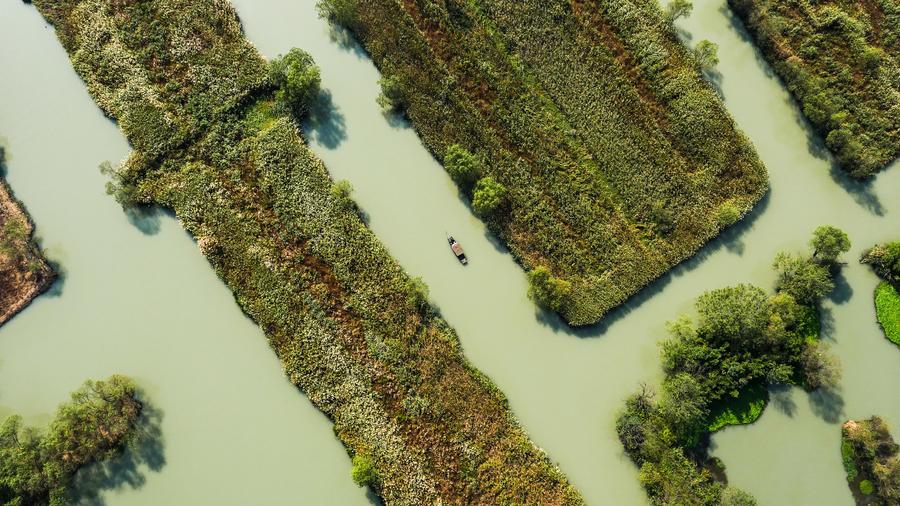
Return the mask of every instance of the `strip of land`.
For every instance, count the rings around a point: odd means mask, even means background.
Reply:
[[[797,100],[804,114],[843,168],[856,178],[869,178],[900,155],[900,5],[894,0],[829,0],[821,1],[799,0],[729,0],[729,4],[756,41],[762,54]]]
[[[441,1],[349,0],[320,0],[321,13],[350,29],[361,41],[383,74],[384,104],[406,114],[424,142],[473,200],[473,208],[508,245],[516,259],[529,271],[541,270],[531,281],[551,286],[532,289],[532,296],[574,325],[591,324],[676,264],[693,255],[704,243],[746,214],[767,190],[767,175],[751,144],[738,130],[710,85],[704,79],[697,59],[680,42],[654,0],[514,0]],[[474,159],[460,170],[460,152]]]
[[[4,152],[0,147],[0,325],[6,322],[25,307],[52,284],[55,274],[44,258],[39,248],[33,239],[33,226],[23,207],[14,197],[10,189],[2,178],[4,162]]]
[[[319,77],[305,54],[295,51],[270,67],[242,35],[238,18],[229,3],[218,0],[161,0],[137,2],[106,0],[34,1],[39,10],[54,26],[76,69],[101,108],[118,123],[135,149],[117,173],[111,190],[123,204],[157,204],[173,209],[247,314],[260,325],[281,360],[287,377],[333,420],[335,432],[353,456],[355,480],[369,485],[390,504],[483,503],[579,504],[582,499],[546,455],[529,440],[512,415],[501,392],[463,357],[458,336],[428,303],[425,285],[409,277],[365,226],[343,185],[334,185],[321,161],[309,150],[293,118],[301,110],[293,96]]]
[[[842,425],[841,451],[848,482],[857,505],[891,505],[900,503],[900,447],[894,441],[884,420],[876,416],[869,419],[857,421],[849,420]]]

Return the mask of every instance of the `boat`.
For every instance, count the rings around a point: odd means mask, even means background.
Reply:
[[[463,249],[459,243],[453,238],[453,236],[448,234],[448,242],[450,246],[451,250],[460,262],[460,263],[467,266],[468,260]]]

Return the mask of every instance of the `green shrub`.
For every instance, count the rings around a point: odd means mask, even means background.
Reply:
[[[828,225],[818,227],[814,232],[809,244],[813,252],[813,258],[818,261],[831,264],[837,262],[839,256],[844,253],[850,250],[851,244],[849,237],[844,231],[835,227]]]
[[[872,482],[868,480],[862,480],[859,484],[859,490],[863,495],[868,496],[872,494],[876,490]]]
[[[476,214],[483,217],[489,216],[499,209],[505,200],[508,193],[507,188],[489,176],[480,179],[477,183],[474,191],[472,203],[473,208]]]
[[[834,289],[834,283],[827,267],[803,257],[782,253],[777,256],[773,265],[777,274],[776,289],[792,296],[800,303],[811,304],[820,300]]]
[[[321,78],[319,68],[307,52],[293,47],[286,55],[280,56],[272,60],[269,65],[269,79],[272,84],[277,87],[276,98],[288,106],[294,115],[298,118],[304,117],[320,91]]]
[[[713,42],[704,39],[699,42],[694,49],[694,55],[700,68],[708,71],[714,69],[719,62],[718,55],[718,46]]]
[[[530,298],[543,308],[553,311],[559,310],[565,302],[571,291],[571,283],[565,280],[552,276],[549,270],[546,267],[540,266],[528,272],[529,289],[528,293]]]
[[[453,180],[459,185],[465,188],[471,186],[482,175],[483,171],[481,160],[468,151],[455,144],[449,146],[444,161],[445,168]]]
[[[403,85],[399,76],[393,76],[383,75],[379,81],[381,92],[377,99],[378,104],[386,111],[402,114],[406,112],[407,102]]]
[[[352,457],[352,463],[351,476],[354,482],[359,486],[369,486],[376,490],[381,480],[376,467],[372,458],[361,453],[358,453]]]
[[[343,209],[352,210],[356,209],[356,204],[352,197],[353,189],[352,184],[346,180],[338,180],[333,185],[331,189],[331,194],[333,198],[335,198]]]

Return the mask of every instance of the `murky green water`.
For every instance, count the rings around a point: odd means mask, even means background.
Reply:
[[[657,383],[660,377],[657,343],[664,335],[665,322],[690,309],[693,299],[705,290],[742,282],[771,285],[770,262],[778,250],[802,248],[814,226],[828,222],[846,229],[855,243],[838,295],[825,304],[830,323],[827,338],[843,361],[845,374],[839,398],[821,398],[796,390],[780,391],[759,422],[747,428],[730,428],[713,437],[714,453],[725,461],[731,482],[754,493],[762,504],[851,504],[838,453],[840,423],[846,418],[882,414],[900,430],[900,351],[883,338],[875,323],[871,297],[877,278],[854,261],[865,246],[900,235],[900,166],[886,171],[869,189],[854,185],[829,168],[784,90],[733,25],[721,0],[696,2],[694,16],[682,25],[697,38],[709,38],[720,45],[720,86],[729,109],[757,147],[771,174],[772,192],[754,216],[646,290],[599,326],[575,332],[535,309],[525,296],[525,275],[466,208],[448,177],[427,153],[411,129],[383,118],[376,103],[378,73],[360,49],[331,40],[327,26],[314,15],[314,0],[236,0],[248,37],[269,57],[297,46],[310,51],[322,68],[323,85],[332,95],[332,109],[325,119],[306,128],[313,144],[335,177],[350,180],[373,229],[406,268],[429,283],[433,300],[461,336],[467,355],[505,391],[517,416],[592,504],[645,504],[634,466],[623,454],[612,425],[624,399],[642,382]],[[147,236],[131,225],[102,190],[103,180],[94,167],[104,159],[119,160],[128,150],[121,137],[93,106],[54,38],[31,8],[9,0],[0,7],[0,65],[9,77],[0,81],[0,129],[11,151],[9,181],[33,214],[50,252],[70,269],[61,297],[45,297],[0,332],[0,405],[35,415],[47,412],[83,379],[120,371],[138,378],[164,412],[166,464],[159,472],[146,472],[146,486],[111,494],[109,504],[201,503],[206,504],[347,504],[366,500],[347,478],[348,460],[323,419],[284,379],[260,332],[244,318],[175,220],[162,219],[160,232]],[[445,245],[444,231],[452,232],[465,247],[472,264],[462,269]]]

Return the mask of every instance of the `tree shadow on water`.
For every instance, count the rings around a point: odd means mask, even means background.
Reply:
[[[829,389],[821,388],[809,393],[809,401],[812,412],[828,423],[839,423],[844,416],[844,400],[838,389]]]
[[[321,89],[317,98],[311,107],[306,122],[307,135],[315,142],[330,150],[334,150],[347,139],[345,117],[333,102],[331,91]]]
[[[140,489],[147,479],[144,474],[146,469],[157,473],[165,466],[164,445],[161,429],[162,411],[145,402],[138,428],[138,435],[122,454],[112,459],[91,465],[79,471],[75,483],[75,496],[77,496],[77,504],[92,506],[105,506],[106,502],[100,492],[120,489],[126,486],[132,489]]]
[[[155,235],[160,231],[161,225],[161,220],[164,215],[175,216],[172,212],[158,206],[138,205],[128,207],[124,210],[126,217],[131,224],[145,235]]]
[[[796,413],[797,407],[792,395],[792,387],[785,385],[775,385],[770,387],[769,391],[770,395],[770,403],[776,410],[785,414],[789,417],[793,417]]]

